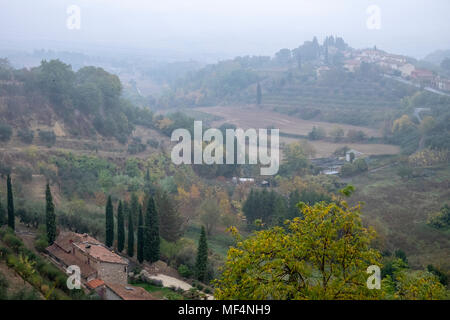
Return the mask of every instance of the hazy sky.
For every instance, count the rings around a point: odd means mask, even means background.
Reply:
[[[437,49],[450,49],[450,0],[444,0],[220,0],[78,0],[0,0],[0,48],[19,47],[27,49],[65,49],[88,52],[106,50],[113,51],[119,48],[152,54],[168,52],[179,57],[195,58],[201,55],[213,55],[224,58],[236,55],[255,54],[272,55],[282,47],[293,48],[317,35],[320,41],[328,34],[341,36],[353,47],[367,47],[375,45],[382,49],[421,58],[428,53]],[[69,15],[65,12],[70,5],[77,5],[81,10],[81,30],[70,30],[65,26]],[[370,5],[377,5],[381,10],[379,30],[371,30],[366,25],[369,15],[366,11]]]

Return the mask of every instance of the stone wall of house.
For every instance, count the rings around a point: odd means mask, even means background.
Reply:
[[[89,264],[93,269],[97,270],[97,277],[105,281],[106,282],[122,284],[127,284],[127,265],[98,261],[89,256],[85,253],[76,247],[75,246],[73,254],[81,261],[86,264]]]
[[[127,284],[127,265],[112,263],[103,262],[99,262],[97,269],[99,278],[108,283]]]

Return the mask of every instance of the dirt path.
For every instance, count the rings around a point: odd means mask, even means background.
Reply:
[[[161,281],[163,286],[165,287],[172,288],[170,287],[180,288],[187,292],[189,290],[193,287],[188,283],[186,282],[173,277],[162,274],[155,274],[157,275],[152,275],[148,278]],[[213,296],[209,294],[206,294],[208,300],[214,300]]]

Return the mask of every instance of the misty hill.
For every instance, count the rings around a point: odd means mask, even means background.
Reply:
[[[122,98],[122,85],[118,77],[100,68],[92,67],[84,67],[74,72],[70,66],[57,60],[43,61],[39,67],[18,70],[11,67],[6,59],[2,59],[0,63],[0,122],[3,122],[2,128],[9,126],[19,129],[20,135],[27,136],[33,135],[35,130],[39,131],[40,138],[54,140],[54,134],[66,135],[76,137],[85,137],[99,135],[106,137],[115,137],[120,143],[125,143],[137,123],[151,126],[153,115],[148,109],[135,108],[131,103]]]
[[[440,65],[444,59],[445,60],[446,58],[450,58],[450,50],[437,50],[427,55],[423,60],[434,64],[436,65]]]
[[[234,104],[257,104],[257,85],[260,84],[262,96],[261,104],[276,111],[303,118],[357,125],[374,125],[384,120],[384,115],[399,107],[402,99],[415,93],[417,89],[413,87],[385,78],[381,69],[373,64],[363,62],[354,69],[354,56],[366,54],[351,48],[342,38],[329,36],[320,45],[315,38],[292,50],[285,48],[277,52],[274,57],[262,56],[246,56],[220,62],[189,74],[175,83],[169,91],[158,100],[159,108],[203,106]],[[400,59],[407,63],[413,60],[407,58],[392,55],[393,59]],[[375,48],[372,52],[378,52],[388,56],[388,54]]]

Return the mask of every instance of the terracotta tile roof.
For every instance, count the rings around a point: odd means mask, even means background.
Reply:
[[[95,289],[100,286],[104,285],[106,283],[103,280],[99,279],[94,279],[92,280],[88,282],[87,281],[87,286],[91,289]]]
[[[93,244],[101,244],[96,239],[86,234],[80,234],[73,232],[61,232],[58,236],[55,242],[58,246],[67,252],[71,252],[70,251],[72,247],[72,243],[76,243],[85,242]]]
[[[54,244],[46,248],[47,252],[61,262],[66,266],[75,265],[79,266],[81,273],[84,278],[88,278],[88,277],[97,273],[95,269],[89,265],[86,264],[78,258],[72,254],[67,252],[54,243]]]
[[[71,251],[74,244],[83,251],[99,261],[107,262],[111,263],[128,264],[128,262],[120,256],[112,252],[101,244],[99,241],[92,237],[87,234],[81,234],[73,232],[61,232],[58,236],[54,244],[62,250],[69,254]]]
[[[126,260],[117,254],[109,250],[102,245],[95,245],[84,243],[75,243],[73,244],[79,248],[79,249],[88,254],[92,257],[102,262],[115,263],[127,265],[128,263]]]
[[[109,288],[117,295],[124,300],[158,300],[143,288],[129,285],[114,284],[110,283],[105,283],[105,285]]]

